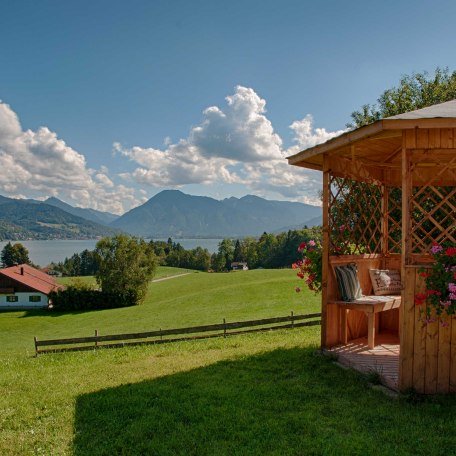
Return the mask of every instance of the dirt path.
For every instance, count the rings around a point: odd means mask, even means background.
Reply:
[[[180,277],[185,276],[191,274],[190,272],[186,273],[178,274],[172,276],[164,277],[152,280],[153,284],[155,282],[159,282],[163,281]]]

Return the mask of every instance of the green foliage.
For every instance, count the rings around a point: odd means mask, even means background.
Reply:
[[[99,268],[97,256],[94,251],[90,251],[86,249],[80,253],[76,253],[72,256],[57,264],[51,264],[51,268],[56,271],[61,272],[65,276],[92,276],[96,274]]]
[[[101,288],[104,293],[115,294],[130,297],[135,297],[137,303],[141,302],[144,298],[146,293],[148,284],[154,274],[157,264],[156,257],[152,248],[149,244],[142,240],[124,235],[119,235],[109,238],[104,238],[99,241],[96,246],[95,253],[98,262],[99,268],[96,274],[96,279]]]
[[[8,267],[13,266],[19,264],[30,264],[30,260],[28,254],[28,250],[20,243],[16,243],[13,245],[9,241],[3,249],[1,253],[1,257],[2,267]]]
[[[450,73],[447,67],[444,69],[437,67],[433,75],[429,75],[427,72],[417,73],[410,75],[406,75],[401,78],[398,86],[384,91],[377,100],[377,104],[373,105],[367,104],[362,106],[360,110],[354,111],[351,115],[352,122],[346,125],[350,128],[357,128],[366,125],[383,118],[426,107],[436,104],[456,99],[456,71]]]
[[[227,239],[223,240],[219,245],[218,253],[212,255],[212,269],[216,271],[224,271],[229,270],[232,261],[246,261],[250,269],[263,268],[271,269],[285,267],[289,267],[295,262],[297,255],[296,249],[300,243],[312,240],[321,240],[321,227],[315,227],[313,228],[305,228],[301,230],[291,230],[279,234],[263,233],[258,240],[250,237],[234,241]]]
[[[50,293],[49,297],[52,304],[50,307],[53,311],[75,311],[84,310],[107,309],[132,306],[138,302],[138,298],[135,290],[131,289],[121,293],[109,292],[94,289],[89,285],[82,283],[67,286],[65,289]]]

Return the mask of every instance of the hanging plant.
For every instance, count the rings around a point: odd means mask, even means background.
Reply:
[[[292,268],[298,270],[297,275],[300,279],[305,279],[305,282],[308,288],[316,293],[321,292],[322,286],[322,246],[318,241],[310,240],[311,241],[301,243],[298,248],[298,252],[302,255],[302,258],[292,265]],[[296,287],[297,292],[301,291],[301,287]]]
[[[448,246],[444,247],[436,243],[431,247],[431,252],[434,262],[429,268],[419,270],[420,276],[424,277],[426,286],[424,293],[415,294],[415,304],[421,307],[421,318],[426,324],[439,321],[443,327],[449,325],[446,317],[456,315],[456,246]]]

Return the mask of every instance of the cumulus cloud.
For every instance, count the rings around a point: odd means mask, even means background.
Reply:
[[[139,166],[130,174],[123,174],[123,178],[133,178],[136,182],[156,187],[195,184],[209,185],[214,183],[243,184],[262,196],[275,195],[287,198],[304,200],[308,202],[319,203],[317,194],[322,180],[317,172],[289,166],[284,157],[325,141],[344,132],[344,130],[331,132],[321,128],[314,128],[312,115],[308,115],[301,120],[293,122],[290,127],[294,134],[294,145],[285,150],[281,137],[274,130],[272,124],[266,115],[266,102],[251,88],[237,86],[233,95],[227,96],[224,108],[213,106],[204,109],[202,122],[190,130],[188,137],[172,144],[167,137],[164,149],[138,147],[126,148],[117,143],[113,144],[115,151],[128,158]]]
[[[7,104],[0,102],[0,190],[11,196],[19,194],[29,197],[36,197],[51,196],[60,197],[82,207],[88,207],[120,213],[126,209],[138,203],[134,190],[123,185],[115,186],[108,174],[108,170],[104,167],[97,171],[88,168],[85,157],[70,147],[53,132],[46,127],[41,127],[35,131],[22,129],[17,115]]]

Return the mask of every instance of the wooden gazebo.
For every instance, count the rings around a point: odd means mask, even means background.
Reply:
[[[355,367],[374,366],[388,386],[403,391],[411,388],[425,394],[456,392],[456,317],[450,318],[448,327],[437,322],[424,323],[414,298],[424,287],[424,280],[419,270],[431,262],[429,251],[434,242],[456,244],[456,100],[415,111],[387,118],[346,133],[288,158],[289,164],[323,171],[323,272],[321,345],[324,349],[333,350]],[[340,299],[333,266],[346,263],[356,263],[363,295],[373,295],[368,269],[397,269],[401,271],[402,291],[399,297],[384,298],[380,303],[374,298],[365,298],[367,302],[343,303]]]

